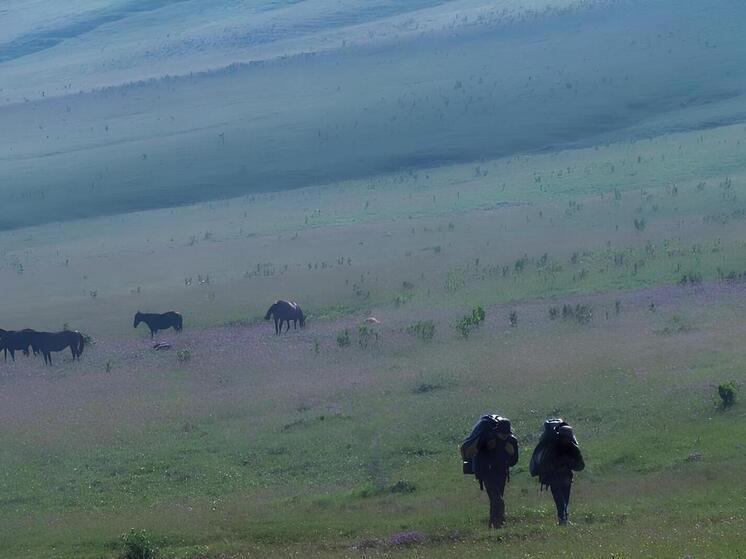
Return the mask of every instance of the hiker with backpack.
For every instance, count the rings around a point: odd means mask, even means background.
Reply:
[[[477,422],[470,435],[462,444],[460,448],[463,462],[463,474],[474,474],[480,484],[480,489],[486,490],[490,503],[489,528],[500,528],[504,522],[505,506],[503,496],[506,483],[509,479],[509,468],[515,465],[518,460],[518,443],[508,419],[495,415],[485,415]]]
[[[585,466],[584,460],[572,427],[561,419],[550,419],[544,422],[544,431],[532,455],[530,463],[530,472],[533,477],[538,476],[542,489],[547,485],[550,489],[556,505],[559,525],[566,525],[568,521],[568,511],[570,495],[574,472],[583,470]]]

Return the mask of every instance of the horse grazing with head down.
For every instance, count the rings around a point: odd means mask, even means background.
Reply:
[[[177,331],[181,331],[183,324],[182,315],[176,312],[172,311],[160,314],[156,313],[142,313],[138,311],[135,315],[133,325],[136,329],[141,322],[145,322],[149,327],[152,339],[159,330],[164,330],[172,327]]]
[[[281,334],[283,323],[286,322],[287,326],[286,332],[289,331],[291,320],[296,330],[299,324],[302,329],[305,325],[305,315],[297,303],[283,300],[278,300],[269,308],[264,318],[267,320],[274,317],[275,331],[276,334]]]
[[[62,351],[69,347],[72,353],[73,361],[77,359],[79,360],[84,348],[85,342],[85,338],[77,331],[64,330],[60,332],[34,332],[31,338],[31,346],[35,354],[38,352],[42,352],[46,364],[52,365],[51,352],[55,352]]]

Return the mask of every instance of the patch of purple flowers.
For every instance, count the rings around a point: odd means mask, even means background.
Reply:
[[[417,545],[423,543],[427,537],[423,534],[416,531],[407,531],[394,534],[389,538],[387,542],[390,546],[397,547],[407,547]]]

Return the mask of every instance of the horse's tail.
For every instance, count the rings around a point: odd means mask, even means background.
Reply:
[[[85,337],[81,334],[79,332],[77,333],[78,339],[78,348],[77,352],[78,356],[82,355],[85,345]]]
[[[181,314],[177,313],[176,314],[176,329],[177,331],[181,331],[183,327],[183,319]]]

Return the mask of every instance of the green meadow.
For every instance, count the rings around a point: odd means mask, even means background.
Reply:
[[[4,327],[77,328],[93,338],[79,363],[59,353],[52,368],[33,357],[0,364],[0,556],[19,558],[109,558],[125,556],[122,534],[145,529],[148,545],[164,558],[325,557],[744,557],[744,409],[741,400],[723,410],[717,385],[745,382],[746,288],[746,127],[733,125],[631,142],[431,168],[191,206],[15,230],[0,234],[2,282],[18,294],[4,308]],[[487,499],[473,479],[462,475],[457,446],[481,414],[495,412],[512,418],[523,454],[506,490],[507,524],[500,532],[486,530]],[[559,415],[574,425],[588,468],[577,475],[571,502],[571,527],[556,527],[552,499],[528,473],[527,462],[545,418]],[[146,331],[131,329],[133,312],[178,309],[185,317],[185,331],[157,335],[174,348],[155,352]],[[261,319],[270,303],[281,296],[298,300],[309,316],[306,328],[278,336]],[[464,337],[454,327],[477,304],[486,310],[486,321]],[[380,325],[362,326],[366,316],[378,317]]]

